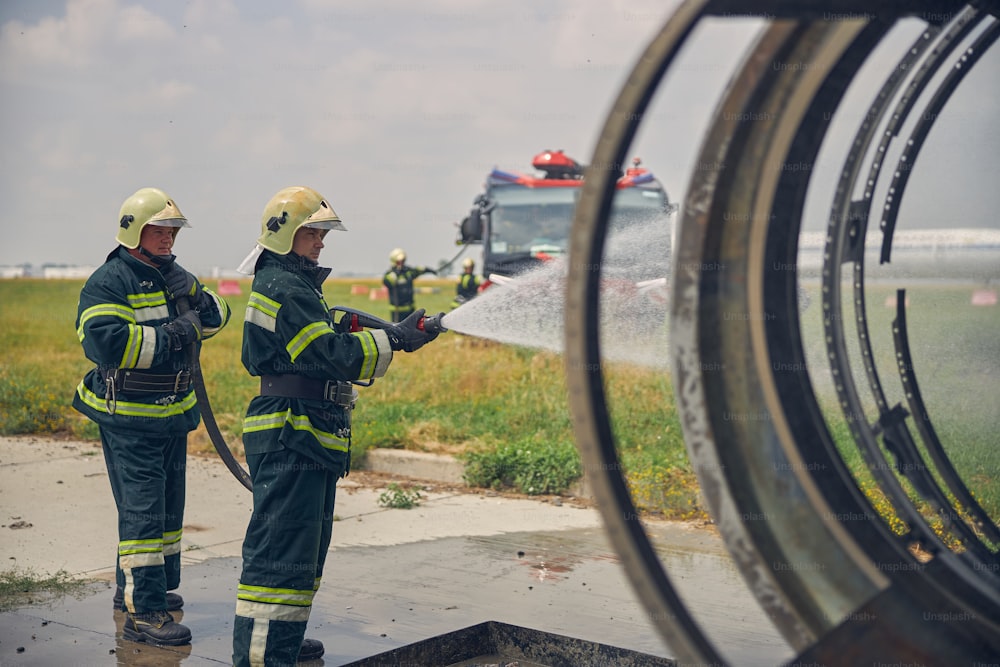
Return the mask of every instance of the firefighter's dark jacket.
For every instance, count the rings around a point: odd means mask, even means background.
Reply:
[[[252,376],[298,374],[314,379],[348,382],[356,380],[365,381],[384,376],[393,355],[386,332],[379,330],[341,332],[333,321],[322,293],[322,283],[331,271],[294,254],[280,255],[265,250],[257,263],[255,276],[246,311],[242,352],[243,365]],[[257,395],[249,404],[244,423],[244,446],[248,455],[289,448],[332,470],[344,471],[348,468],[351,432],[350,409],[322,400]]]
[[[459,279],[456,290],[456,296],[460,296],[468,300],[475,298],[482,283],[482,277],[469,273],[463,273]]]
[[[426,273],[432,272],[430,268],[421,266],[415,267],[406,266],[400,267],[393,265],[383,276],[383,283],[388,289],[390,304],[394,306],[408,307],[414,303],[414,282],[416,278]]]
[[[182,435],[196,428],[201,416],[192,384],[181,391],[131,392],[121,391],[108,395],[106,380],[109,373],[118,369],[138,371],[166,376],[177,374],[189,369],[188,349],[172,350],[170,338],[161,326],[178,316],[175,300],[169,299],[161,272],[129,254],[123,246],[108,254],[106,262],[93,273],[81,291],[76,322],[77,333],[86,357],[97,366],[88,372],[78,386],[73,402],[75,408],[101,426],[118,431]],[[215,335],[229,321],[230,311],[224,300],[203,286],[205,297],[199,307],[204,339]]]

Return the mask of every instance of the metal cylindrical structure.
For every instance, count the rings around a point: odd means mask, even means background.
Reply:
[[[804,2],[749,3],[685,2],[652,41],[627,80],[603,128],[579,201],[571,238],[565,341],[568,390],[577,440],[609,533],[637,592],[670,648],[684,661],[722,665],[720,655],[684,605],[649,544],[622,477],[604,392],[599,333],[600,273],[615,177],[660,81],[700,19],[753,10],[771,18],[719,102],[695,164],[719,167],[696,171],[689,182],[672,260],[671,347],[674,393],[689,454],[713,518],[751,591],[800,658],[841,665],[893,658],[916,664],[966,664],[1000,655],[1000,587],[997,580],[997,546],[955,517],[949,525],[964,549],[947,547],[900,491],[900,474],[880,456],[877,437],[912,446],[899,427],[905,412],[879,400],[880,380],[870,366],[856,378],[845,339],[855,335],[863,352],[867,343],[863,272],[864,200],[854,200],[864,161],[877,139],[880,118],[893,123],[889,102],[909,82],[902,106],[930,81],[911,65],[923,56],[926,68],[946,60],[954,45],[978,28],[981,37],[970,49],[979,54],[995,40],[996,18],[954,3],[934,3],[947,20],[930,24],[886,82],[865,116],[840,175],[827,233],[822,299],[827,354],[844,418],[866,460],[910,529],[897,535],[877,515],[840,455],[811,384],[800,332],[796,267],[799,234],[811,171],[785,168],[791,164],[812,164],[851,82],[896,21],[931,7]],[[961,484],[932,440],[927,444],[939,474],[911,480],[933,506],[947,495],[935,482],[943,477],[950,493],[963,499]],[[846,275],[853,279],[855,313],[842,313],[841,282]],[[931,104],[940,108],[961,79],[945,78]],[[867,385],[879,407],[873,415],[859,395]],[[883,154],[877,152],[868,174],[872,192]],[[907,353],[904,328],[896,353]],[[970,493],[964,512],[977,515]],[[890,190],[890,197],[901,197],[903,182]],[[962,63],[976,62],[966,51]]]

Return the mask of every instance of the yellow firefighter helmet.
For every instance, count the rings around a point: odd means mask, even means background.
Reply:
[[[134,249],[139,246],[142,229],[147,225],[173,227],[175,236],[180,227],[190,227],[186,219],[174,202],[163,190],[148,187],[139,189],[124,201],[119,211],[119,228],[115,239],[124,247]]]
[[[396,248],[391,251],[389,257],[391,262],[394,264],[405,262],[406,258],[406,254],[404,250],[400,248]]]
[[[291,251],[295,234],[300,227],[312,227],[321,229],[346,231],[342,221],[324,197],[310,187],[294,186],[280,190],[267,204],[262,215],[261,234],[257,241],[259,245],[277,254],[286,255]]]
[[[471,258],[466,258],[462,264],[463,268],[467,270],[475,268],[475,261]]]

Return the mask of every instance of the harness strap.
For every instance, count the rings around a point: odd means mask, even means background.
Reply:
[[[331,380],[320,380],[294,374],[264,375],[260,378],[260,395],[313,400],[320,400],[334,403],[341,407],[352,408],[357,400],[357,393],[350,382]]]
[[[177,394],[188,390],[192,383],[192,374],[190,369],[184,369],[175,374],[152,373],[120,368],[107,372],[104,378],[108,388],[106,397],[113,400],[115,393],[120,392],[173,393]]]

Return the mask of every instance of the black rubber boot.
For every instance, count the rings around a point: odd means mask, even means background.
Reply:
[[[181,595],[171,592],[167,592],[166,597],[167,611],[177,611],[183,608],[184,601]],[[117,610],[123,610],[124,600],[124,593],[122,588],[117,587],[113,599],[114,608]]]
[[[297,660],[297,662],[301,663],[319,659],[324,655],[325,650],[323,644],[317,640],[306,638],[302,642]]]
[[[123,634],[124,638],[132,641],[149,643],[155,645],[176,646],[189,644],[191,640],[191,632],[186,626],[176,623],[168,612],[164,611],[146,612],[134,614],[128,613],[123,628]]]

